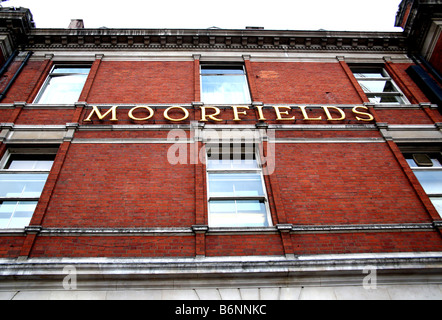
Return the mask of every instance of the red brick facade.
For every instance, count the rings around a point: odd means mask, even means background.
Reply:
[[[213,35],[159,35],[150,30],[143,35],[104,35],[97,31],[96,37],[32,33],[26,46],[34,55],[18,74],[24,56],[17,57],[0,79],[0,88],[5,89],[14,75],[18,75],[0,104],[0,157],[4,156],[9,148],[58,146],[58,153],[29,226],[23,230],[0,233],[0,258],[102,257],[119,258],[165,257],[280,256],[358,253],[378,253],[442,251],[441,218],[406,162],[401,150],[408,140],[425,144],[440,144],[441,138],[431,136],[425,141],[411,139],[406,133],[415,130],[440,134],[441,113],[408,74],[407,69],[415,63],[409,58],[401,36],[388,34],[389,38],[373,34],[334,35],[323,33],[277,35],[258,31],[227,36],[215,31]],[[172,129],[184,129],[187,149],[202,154],[207,140],[192,138],[194,125],[201,130],[230,130],[246,128],[256,132],[275,130],[274,150],[266,148],[274,141],[262,138],[263,156],[272,158],[262,169],[265,174],[272,164],[275,170],[263,177],[272,224],[268,228],[212,228],[209,223],[206,167],[189,152],[186,156],[187,164],[171,164],[168,158],[171,142],[168,135]],[[200,65],[214,62],[244,65],[251,102],[246,106],[202,104]],[[67,105],[47,105],[34,102],[53,67],[64,64],[86,64],[92,67],[77,102]],[[410,103],[391,106],[372,104],[350,69],[359,63],[383,67]]]
[[[65,143],[61,146],[31,224],[45,229],[66,228],[124,229],[129,228],[189,228],[207,223],[205,168],[202,164],[170,165],[167,159],[168,143]],[[408,179],[406,170],[387,143],[312,143],[277,143],[275,150],[276,171],[265,180],[273,224],[291,224],[297,226],[344,226],[433,223],[435,217],[424,204],[425,196]],[[42,233],[1,237],[0,258],[16,258],[20,254],[32,257],[189,257],[199,254],[218,256],[309,254],[416,251],[442,251],[441,231],[411,232],[394,232],[280,233],[275,230],[269,233],[205,234],[203,241],[200,234],[132,236],[128,235],[62,236]],[[361,105],[366,99],[357,88],[345,62],[326,63],[312,62],[246,62],[253,99],[267,105],[294,105],[284,117],[296,117],[290,124],[323,125],[358,124],[351,110],[341,105]],[[191,104],[199,95],[199,83],[196,79],[198,63],[174,61],[95,61],[82,95],[86,104],[134,104]],[[83,121],[92,110],[81,106],[66,108],[29,108],[36,93],[49,72],[49,61],[31,61],[22,72],[3,101],[0,116],[2,122],[12,122],[16,125],[62,125],[78,121],[81,125],[113,124],[107,119],[100,121],[95,118],[92,124]],[[430,125],[442,120],[440,113],[433,109],[399,108],[372,110],[376,120],[367,123]],[[278,130],[276,137],[284,139],[362,139],[381,139],[380,131],[374,128],[369,130]],[[167,131],[144,130],[120,131],[77,130],[73,139],[166,139]],[[427,99],[404,71],[410,64],[388,62],[388,68],[394,72],[394,79],[414,104],[426,103]],[[320,106],[341,106],[347,116],[345,120],[329,122]],[[155,108],[155,116],[141,124],[173,124],[163,118],[164,106]],[[288,124],[287,120],[276,120],[274,108],[267,106],[262,111],[269,124]],[[127,115],[129,107],[118,109],[118,125],[135,124]],[[241,123],[257,124],[257,111],[250,107]],[[225,108],[221,114],[222,124],[234,124],[232,108]],[[322,120],[305,120],[298,105],[311,105],[308,110],[310,119],[322,116]],[[199,119],[199,109],[195,106],[183,124]],[[4,84],[16,66],[15,62],[2,80]],[[28,103],[25,107],[9,105],[22,100]],[[136,117],[143,117],[143,109]],[[2,152],[8,147],[2,143]]]

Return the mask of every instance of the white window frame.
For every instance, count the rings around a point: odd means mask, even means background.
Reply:
[[[38,169],[8,169],[4,167],[8,164],[12,156],[19,155],[35,155],[37,159],[38,155],[49,155],[54,159],[57,152],[57,148],[9,148],[4,155],[0,160],[0,175],[6,174],[11,175],[18,174],[16,175],[25,174],[45,174],[49,175],[50,170]],[[14,197],[0,197],[0,205],[6,202],[16,202],[15,206],[32,202],[37,204],[41,196],[41,194],[37,197],[20,197],[22,196]],[[14,215],[11,215],[8,225],[4,228],[0,228],[1,229],[12,229],[9,227],[11,223],[14,218]],[[26,224],[21,227],[14,227],[13,229],[17,229],[21,229],[26,227]],[[29,220],[29,222],[32,218],[32,214]],[[43,193],[44,186],[42,190]]]
[[[57,77],[65,76],[86,75],[85,81],[84,82],[82,88],[78,94],[79,98],[86,82],[91,69],[91,65],[83,64],[55,64],[52,68],[45,81],[39,91],[33,103],[36,104],[42,104],[41,100],[48,89],[52,78]],[[60,73],[55,73],[54,71],[61,68],[70,69],[89,69],[89,72],[87,74],[82,72],[74,73],[70,72]],[[68,102],[62,101],[58,104],[73,104],[78,101],[72,101]]]
[[[205,152],[206,161],[207,201],[207,207],[209,228],[245,228],[256,227],[260,228],[267,227],[272,227],[273,225],[265,182],[262,167],[258,146],[254,147],[253,153],[256,161],[257,167],[253,169],[237,169],[233,168],[229,169],[208,169],[209,159],[208,152],[210,149],[211,145],[206,145],[206,154]],[[235,225],[233,222],[231,226],[217,226],[211,221],[210,202],[213,201],[235,201],[235,200],[239,201],[244,200],[258,201],[263,203],[265,208],[265,217],[267,224],[262,226]],[[227,174],[250,173],[258,173],[261,180],[261,184],[263,192],[263,196],[242,196],[222,197],[210,196],[209,175],[212,173],[223,173]],[[223,146],[214,146],[222,152]]]
[[[434,166],[418,166],[420,165],[415,166],[407,160],[407,162],[419,181],[429,197],[431,201],[436,200],[442,201],[442,189],[436,193],[429,193],[422,184],[418,177],[415,173],[422,172],[442,172],[442,167]],[[416,154],[427,154],[431,159],[431,155],[437,155],[438,162],[442,165],[442,154],[439,152],[435,152],[427,151],[429,152],[421,151],[412,152],[404,152],[405,158],[409,159],[411,155]],[[442,217],[442,208],[439,209],[435,204],[435,207],[441,217]]]
[[[246,68],[244,64],[238,63],[210,63],[204,64],[204,63],[200,65],[200,94],[202,102],[211,105],[211,104],[226,105],[238,104],[241,105],[248,105],[252,103],[252,99],[250,89],[250,85],[248,81]],[[234,101],[230,102],[218,101],[204,101],[203,80],[203,76],[220,76],[218,77],[227,76],[236,76],[244,78],[247,87],[244,93],[246,96],[246,101]],[[242,69],[243,74],[239,74],[231,73],[233,74],[224,73],[220,74],[214,73],[205,73],[203,74],[202,70],[206,68],[211,68],[216,69],[217,67],[221,69],[226,69],[227,71],[229,67],[236,70]]]
[[[361,88],[367,96],[372,103],[378,104],[397,105],[406,104],[410,104],[408,99],[388,73],[383,67],[377,66],[370,66],[363,65],[359,66],[352,66],[351,69],[353,74]],[[395,91],[393,92],[372,92],[366,89],[361,83],[361,81],[383,81],[390,82]],[[399,98],[404,103],[396,102],[381,102],[379,103],[373,100],[376,97],[392,97]],[[363,69],[367,70],[367,73],[371,73],[368,71],[378,72],[382,74],[382,77],[375,77],[377,76],[369,77],[361,77],[357,75],[364,72],[357,72],[357,70],[363,70]]]

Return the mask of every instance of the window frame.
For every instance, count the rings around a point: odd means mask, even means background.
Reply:
[[[252,102],[252,98],[249,81],[247,75],[247,71],[244,63],[202,63],[199,68],[200,76],[200,93],[201,101],[206,104],[211,105],[233,105],[231,104],[240,105],[250,105]],[[216,102],[204,101],[203,76],[237,76],[243,78],[247,87],[244,93],[246,96],[246,101],[236,102],[226,102],[224,101],[220,102]],[[233,70],[242,70],[242,74],[232,73],[203,73],[204,68],[210,68],[214,70],[218,68],[218,69]]]
[[[91,64],[79,64],[71,63],[73,64],[66,63],[57,64],[53,65],[51,69],[34,100],[32,104],[74,104],[79,101],[74,101],[70,103],[63,102],[57,103],[42,103],[40,102],[45,93],[50,86],[50,83],[53,78],[67,76],[86,75],[86,77],[81,90],[78,95],[80,98],[80,96],[91,70],[92,66]],[[77,73],[63,72],[59,73],[53,72],[57,69],[62,69],[60,68],[71,69],[83,69],[87,68],[90,70],[87,74],[79,72]]]
[[[442,209],[439,209],[433,201],[434,200],[442,201],[442,187],[440,192],[428,192],[424,186],[416,173],[419,172],[432,172],[430,171],[438,172],[442,172],[442,152],[441,147],[435,147],[427,146],[419,147],[415,147],[409,147],[401,148],[404,157],[407,161],[408,165],[415,175],[417,179],[427,195],[430,199],[439,215],[442,217]],[[432,154],[437,159],[441,166],[419,166],[419,164],[413,165],[408,160],[415,154],[427,154],[432,160]]]
[[[205,157],[206,165],[206,176],[207,186],[206,190],[207,196],[207,206],[208,222],[209,228],[261,228],[272,227],[273,223],[269,203],[261,161],[259,150],[258,146],[254,145],[253,150],[254,159],[256,162],[256,168],[245,169],[243,168],[217,169],[209,168],[209,156],[208,154],[212,147],[217,147],[220,152],[218,154],[222,155],[224,150],[222,146],[212,144],[207,144],[206,147]],[[221,226],[213,225],[210,210],[210,201],[259,201],[259,203],[263,203],[265,210],[265,224],[261,226],[234,225],[234,224],[227,226]],[[244,173],[254,173],[259,174],[263,195],[257,196],[211,196],[209,181],[209,177],[211,173],[239,174]],[[251,154],[247,147],[246,149],[241,151],[241,157],[246,154]],[[233,156],[231,152],[229,156]]]
[[[395,105],[410,104],[408,99],[383,66],[375,65],[354,65],[350,67],[354,77],[357,81],[359,85],[364,92],[367,96],[371,103],[374,103],[380,105],[386,104],[387,105]],[[373,92],[364,89],[364,87],[361,83],[361,81],[385,81],[387,85],[388,81],[394,90],[393,92]],[[389,98],[393,97],[397,100],[401,100],[402,102],[399,101],[395,102],[378,102],[371,100],[377,98]],[[382,77],[360,77],[356,74],[360,74],[362,73],[380,73]]]
[[[21,196],[9,197],[0,197],[0,205],[6,202],[15,202],[15,206],[30,204],[37,206],[39,200],[43,191],[54,162],[58,149],[50,147],[40,148],[14,148],[12,147],[7,149],[0,161],[0,175],[15,175],[13,174],[21,175],[26,174],[31,175],[36,174],[47,174],[47,176],[41,191],[38,197],[25,197]],[[45,169],[10,169],[5,167],[10,163],[12,157],[17,155],[28,155],[43,156],[52,158],[51,168],[49,170]],[[0,227],[0,230],[23,229],[28,225],[20,227],[10,227],[12,221],[16,212],[13,211],[6,227]],[[33,211],[29,220],[30,221],[32,220],[32,216],[34,212]],[[46,158],[42,161],[48,161]]]

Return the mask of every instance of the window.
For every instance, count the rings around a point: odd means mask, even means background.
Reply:
[[[23,228],[29,224],[45,184],[54,160],[56,151],[52,150],[43,149],[9,149],[1,161],[0,180],[0,229],[11,228]]]
[[[418,152],[420,153],[409,153],[405,154],[405,158],[419,181],[435,207],[442,217],[442,156],[440,152],[430,153]]]
[[[201,77],[202,101],[207,104],[251,104],[251,99],[244,66],[240,65],[227,66],[225,65],[203,65],[201,68]]]
[[[55,66],[52,70],[34,102],[38,104],[72,104],[78,101],[79,98],[91,68],[87,66]]]
[[[355,77],[371,102],[378,104],[408,104],[409,102],[394,82],[383,68],[379,67],[359,67],[355,68],[351,68]]]
[[[213,146],[208,148],[207,157],[209,225],[211,227],[265,227],[271,225],[271,219],[269,214],[267,198],[261,168],[255,151],[253,147],[243,147],[238,149]]]

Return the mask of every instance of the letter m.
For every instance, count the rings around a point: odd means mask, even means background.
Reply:
[[[88,117],[83,121],[91,121],[91,118],[93,114],[96,114],[99,120],[102,120],[111,113],[112,115],[110,121],[118,121],[117,117],[116,116],[116,110],[118,106],[114,106],[109,109],[106,113],[102,114],[97,106],[92,106],[92,110]]]

